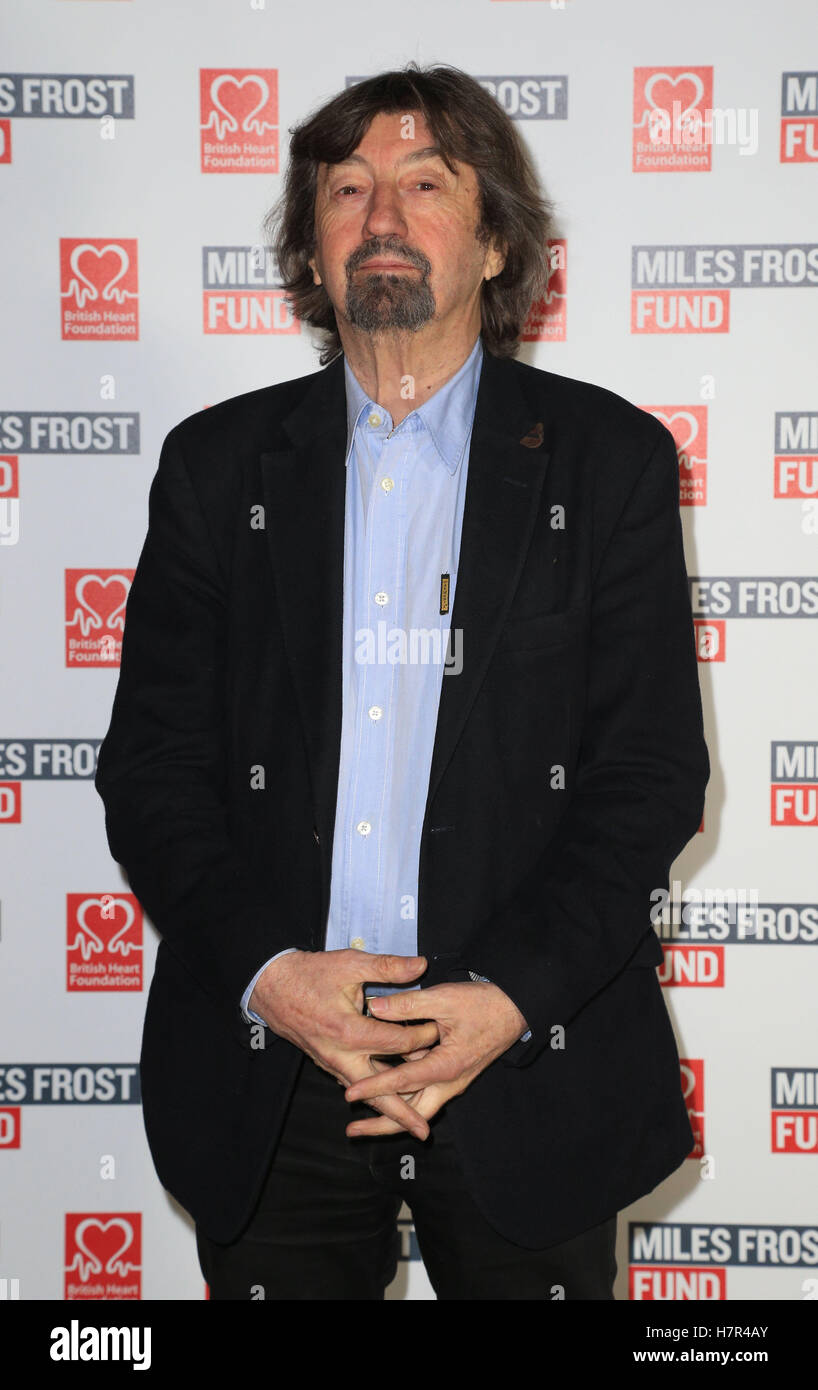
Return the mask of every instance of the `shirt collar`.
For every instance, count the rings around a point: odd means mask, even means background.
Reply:
[[[479,335],[471,352],[459,370],[432,396],[408,415],[395,429],[406,433],[426,427],[439,457],[452,475],[456,471],[464,452],[472,425],[482,357],[482,341]],[[375,409],[387,422],[389,418],[386,411],[367,396],[344,357],[347,410],[347,445],[345,463],[348,463],[357,427],[363,414]]]

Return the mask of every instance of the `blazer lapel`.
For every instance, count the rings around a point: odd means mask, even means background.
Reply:
[[[460,630],[463,664],[461,673],[444,673],[428,792],[427,811],[455,747],[494,650],[526,558],[550,456],[552,421],[539,421],[522,393],[519,364],[511,359],[500,359],[484,351],[469,457],[468,474],[454,604],[451,619],[451,631]],[[453,639],[452,650],[457,655],[458,647]]]
[[[267,536],[286,654],[299,703],[311,772],[317,829],[322,844],[330,845],[334,823],[341,731],[345,484],[346,400],[343,360],[341,355],[319,373],[295,410],[281,423],[291,443],[261,454]]]
[[[287,441],[261,455],[268,544],[288,662],[300,707],[313,782],[317,827],[322,843],[332,847],[341,735],[346,406],[343,360],[340,356],[318,374],[295,410],[282,423]],[[462,672],[444,674],[427,799],[427,810],[459,737],[502,628],[528,551],[550,453],[551,422],[537,419],[521,388],[519,364],[484,352],[470,450],[461,543],[451,628],[461,630]]]

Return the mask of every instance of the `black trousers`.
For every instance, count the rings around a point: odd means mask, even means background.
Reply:
[[[344,1128],[354,1118],[372,1117],[373,1112],[362,1102],[350,1105],[336,1079],[305,1058],[295,1087],[283,1129],[256,1210],[240,1239],[226,1246],[212,1241],[197,1227],[197,1245],[201,1268],[213,1300],[380,1300],[396,1274],[400,1251],[397,1215],[404,1200],[411,1210],[420,1252],[438,1300],[505,1299],[612,1299],[615,1275],[616,1215],[564,1243],[534,1251],[510,1243],[490,1226],[467,1193],[445,1109],[432,1120],[430,1138],[421,1142],[409,1134],[349,1139]]]

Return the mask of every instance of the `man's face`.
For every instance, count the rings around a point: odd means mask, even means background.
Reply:
[[[475,310],[483,280],[501,271],[504,256],[475,239],[479,215],[479,191],[476,173],[470,165],[458,164],[454,175],[434,150],[434,139],[423,117],[418,112],[376,114],[355,152],[340,165],[320,165],[315,210],[316,252],[310,262],[316,283],[322,282],[339,318],[369,334],[387,329],[415,331],[431,320],[467,315]]]

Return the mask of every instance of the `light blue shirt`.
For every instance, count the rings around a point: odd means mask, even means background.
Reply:
[[[356,948],[373,954],[417,955],[417,907],[420,845],[443,678],[456,679],[463,660],[461,634],[450,632],[466,492],[469,451],[483,351],[479,336],[464,364],[440,389],[394,426],[390,412],[367,396],[345,359],[347,414],[343,624],[342,726],[326,950]],[[247,1019],[264,1022],[247,1008],[255,983],[270,961],[264,962],[240,1001]],[[374,992],[391,993],[396,987],[384,986]]]
[[[446,384],[395,427],[388,412],[368,398],[345,362],[351,452],[348,456],[345,567],[344,657],[342,734],[326,950],[355,947],[376,954],[416,955],[419,851],[456,579],[468,467],[468,451],[483,349],[478,338],[466,362]],[[448,603],[441,605],[441,576],[449,575]]]

